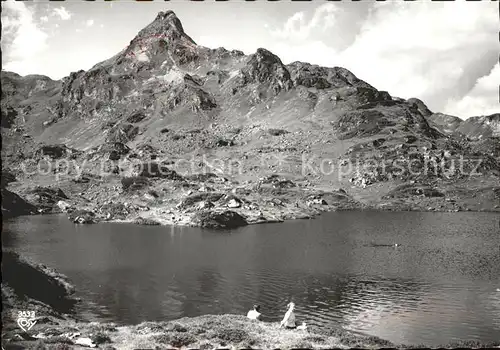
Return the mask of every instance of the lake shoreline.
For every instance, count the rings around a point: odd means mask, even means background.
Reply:
[[[348,209],[338,209],[336,208],[331,210],[325,209],[297,214],[297,213],[290,214],[289,217],[269,216],[266,218],[250,217],[250,220],[247,219],[247,225],[269,224],[280,223],[298,220],[310,220],[315,219],[324,214],[339,212],[417,212],[456,213],[460,213],[464,212],[473,213],[500,213],[500,210],[436,210],[414,209],[380,208]],[[183,214],[179,212],[176,213],[170,210],[174,219],[170,218],[165,218],[165,216],[155,214],[154,212],[145,212],[138,216],[125,219],[121,219],[97,221],[93,223],[123,223],[141,225],[151,225],[175,227],[203,227],[203,225],[193,221],[191,216]],[[229,229],[238,227],[207,227],[214,229]]]
[[[325,183],[275,174],[251,180],[229,179],[221,175],[210,173],[202,173],[181,177],[179,175],[163,178],[156,174],[132,177],[110,176],[103,178],[95,174],[83,174],[78,178],[56,178],[57,188],[49,178],[15,179],[2,189],[2,194],[9,194],[14,198],[2,208],[2,213],[11,216],[31,214],[67,213],[73,222],[82,224],[100,222],[126,222],[144,225],[166,225],[200,227],[219,229],[230,229],[253,224],[282,222],[290,220],[313,218],[323,213],[348,210],[442,212],[500,212],[500,188],[480,183],[476,189],[457,189],[448,184],[430,185],[413,181],[397,184],[372,184],[365,189],[352,186],[344,188]]]
[[[156,209],[149,211],[145,211],[140,214],[124,218],[116,218],[108,219],[95,214],[87,207],[84,209],[77,209],[71,212],[56,210],[45,213],[36,213],[25,215],[20,215],[6,218],[10,219],[22,216],[65,215],[76,224],[118,223],[134,224],[141,226],[150,226],[199,227],[203,228],[204,226],[193,220],[193,215],[186,214],[179,211],[175,211],[171,208],[167,209]],[[404,212],[441,213],[500,213],[500,210],[494,209],[462,210],[413,208],[413,209],[406,208],[376,207],[368,207],[364,208],[317,208],[299,213],[288,213],[289,215],[284,217],[277,215],[260,218],[256,216],[247,216],[246,224],[241,226],[287,222],[297,220],[308,220],[315,219],[324,214],[339,212],[391,212],[400,213]],[[213,226],[209,226],[206,228],[217,229],[228,229],[240,227],[225,226],[221,227]],[[158,212],[165,211],[169,213],[171,217],[167,217]],[[223,210],[217,210],[212,213],[223,213],[228,212]],[[78,223],[78,217],[87,218]],[[241,211],[233,211],[237,213],[241,213]]]

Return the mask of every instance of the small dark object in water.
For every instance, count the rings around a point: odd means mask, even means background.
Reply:
[[[379,247],[397,247],[401,245],[396,243],[394,244],[383,244],[371,243],[368,245],[366,246]]]

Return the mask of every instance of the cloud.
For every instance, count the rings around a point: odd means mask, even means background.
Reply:
[[[62,6],[58,8],[55,8],[53,11],[53,15],[56,16],[60,17],[60,19],[65,20],[69,20],[72,16],[72,14],[68,11]]]
[[[93,26],[94,22],[94,20],[90,19],[86,21],[86,26],[91,27],[89,26]]]
[[[500,64],[497,63],[488,75],[481,77],[467,95],[460,99],[449,99],[445,108],[445,113],[453,115],[458,115],[463,117],[467,117],[485,115],[489,115],[495,113],[499,113],[500,109],[499,95],[500,73]]]
[[[48,42],[50,28],[45,29],[46,22],[39,16],[46,16],[50,19],[54,19],[54,12],[38,14],[38,12],[46,9],[31,3],[19,1],[4,1],[2,5],[1,19],[2,25],[2,38],[1,42],[2,54],[2,68],[8,71],[12,71],[21,75],[36,74],[43,74],[58,80],[70,72],[82,69],[89,69],[96,63],[114,55],[113,48],[107,46],[99,47],[94,47],[90,50],[70,51],[61,52],[56,48],[49,50]],[[70,36],[76,34],[72,30],[81,29],[75,28],[65,32]],[[64,27],[58,23],[54,23],[53,27]],[[60,54],[64,55],[65,59],[60,60]]]
[[[299,12],[290,17],[281,28],[272,30],[271,35],[278,39],[270,49],[283,58],[284,63],[299,59],[307,62],[330,66],[342,66],[352,71],[355,75],[382,90],[387,90],[393,95],[406,98],[417,97],[425,101],[432,110],[442,110],[450,99],[459,101],[475,86],[477,79],[487,74],[498,60],[497,14],[498,6],[490,3],[455,2],[451,4],[431,2],[384,2],[371,4],[365,11],[350,12],[351,6],[330,3],[318,7],[308,21],[304,12]],[[341,36],[354,34],[350,40],[336,41]]]
[[[287,20],[282,28],[271,31],[271,34],[281,39],[298,40],[304,40],[308,38],[316,32],[321,31],[323,32],[333,27],[338,14],[342,9],[334,4],[325,4],[316,8],[311,19],[307,22],[305,12],[298,12],[293,15]]]
[[[48,22],[49,19],[48,16],[42,16],[41,18],[40,16],[40,21],[43,22]]]
[[[7,1],[2,3],[2,39],[1,43],[2,51],[2,64],[4,69],[18,72],[20,74],[27,74],[36,72],[36,57],[47,48],[47,42],[48,34],[43,31],[34,20],[34,15],[31,9],[26,6],[23,2],[13,1]]]

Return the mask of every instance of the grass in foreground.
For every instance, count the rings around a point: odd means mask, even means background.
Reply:
[[[256,348],[260,349],[325,348],[350,348],[354,347],[371,348],[390,347],[392,343],[373,337],[362,337],[340,330],[327,330],[319,331],[319,329],[297,330],[280,329],[278,323],[268,323],[250,320],[243,316],[235,315],[208,315],[192,318],[184,318],[169,322],[146,322],[138,325],[117,327],[111,324],[87,323],[76,323],[64,325],[43,325],[29,332],[32,336],[40,339],[20,340],[3,345],[5,349],[27,348],[32,349],[57,349],[74,348],[74,341],[68,338],[64,334],[78,332],[80,337],[89,337],[99,348],[118,349],[166,349],[179,348],[212,349],[219,348],[242,349]]]

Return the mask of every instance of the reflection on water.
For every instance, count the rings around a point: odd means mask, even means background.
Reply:
[[[4,225],[3,245],[63,272],[73,281],[82,298],[90,302],[86,307],[104,319],[124,323],[136,323],[146,320],[162,320],[206,314],[230,313],[245,314],[254,302],[260,303],[267,320],[278,321],[283,315],[290,298],[297,304],[297,317],[311,325],[336,326],[375,335],[396,342],[435,345],[455,340],[473,339],[487,341],[500,339],[500,279],[500,235],[497,227],[499,215],[487,213],[416,213],[341,212],[327,214],[316,220],[297,221],[271,225],[254,225],[228,233],[193,228],[145,227],[125,224],[73,225],[63,216],[21,217]],[[372,243],[389,245],[373,248]]]

